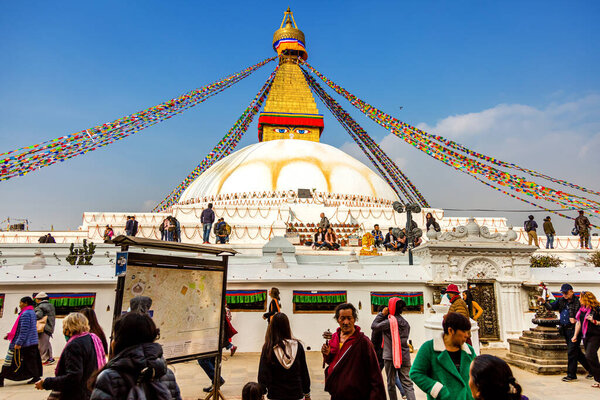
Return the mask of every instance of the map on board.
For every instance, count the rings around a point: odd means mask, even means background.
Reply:
[[[158,341],[163,347],[164,357],[168,359],[202,353],[218,351],[220,314],[223,288],[223,271],[144,267],[130,265],[127,267],[123,297],[123,312],[128,310],[130,299],[136,296],[149,296],[153,301],[150,313],[155,323],[160,330],[160,337]]]

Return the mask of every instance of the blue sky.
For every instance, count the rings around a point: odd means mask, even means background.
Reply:
[[[272,36],[289,4],[306,37],[310,64],[358,96],[405,121],[454,138],[475,149],[597,189],[600,145],[600,84],[598,75],[600,32],[600,4],[596,1],[543,1],[365,2],[353,1],[225,2],[159,1],[33,2],[0,2],[0,151],[5,151],[68,134],[144,109],[233,73],[274,54],[271,46]],[[0,218],[30,218],[33,228],[77,228],[83,211],[146,211],[177,185],[230,128],[272,70],[272,63],[234,87],[175,118],[102,149],[19,178],[0,183]],[[433,161],[359,115],[345,101],[341,102],[377,140],[381,143],[435,207],[445,208],[521,209],[526,208]],[[322,141],[342,148],[360,158],[354,145],[321,104],[317,104],[327,117]],[[256,142],[255,123],[242,140],[241,147]],[[524,214],[482,212],[487,215],[507,214],[515,224],[522,222]]]

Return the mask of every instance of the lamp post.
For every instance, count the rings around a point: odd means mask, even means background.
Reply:
[[[413,228],[412,213],[421,213],[421,207],[417,204],[413,203],[404,205],[398,201],[395,201],[392,205],[394,210],[399,213],[406,212],[406,236],[408,253],[409,261],[409,265],[413,265],[413,260],[412,249],[414,245],[414,241],[422,236],[422,230],[415,225]],[[398,228],[394,228],[392,232],[396,237],[399,237],[401,230]]]

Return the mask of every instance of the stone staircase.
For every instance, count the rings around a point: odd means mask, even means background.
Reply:
[[[510,364],[534,373],[544,375],[559,374],[566,373],[567,369],[567,347],[565,340],[556,327],[547,327],[539,326],[523,332],[522,336],[517,339],[508,339],[509,349],[506,360]]]

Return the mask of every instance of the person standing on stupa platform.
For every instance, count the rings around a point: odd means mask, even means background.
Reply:
[[[564,337],[567,345],[568,359],[567,375],[561,379],[565,382],[569,382],[577,380],[577,367],[578,361],[588,371],[590,370],[588,362],[585,356],[581,350],[581,338],[579,335],[576,342],[572,341],[575,332],[576,316],[580,308],[580,301],[574,294],[573,288],[570,284],[566,283],[562,285],[560,290],[563,295],[562,297],[550,303],[543,297],[539,298],[540,302],[549,310],[554,311],[559,311],[559,331]]]
[[[590,242],[590,232],[589,232],[591,224],[589,220],[584,214],[583,210],[579,210],[579,216],[575,220],[575,228],[579,234],[580,248],[583,249],[591,249]]]
[[[543,228],[544,232],[546,235],[547,240],[546,245],[546,249],[554,249],[553,245],[555,233],[555,231],[552,224],[550,216],[548,216],[544,219]]]
[[[529,215],[527,220],[524,223],[524,229],[528,236],[528,245],[532,245],[532,241],[534,243],[536,247],[539,247],[538,239],[536,230],[538,226],[537,222],[534,220],[534,216],[533,215]]]
[[[373,229],[371,233],[373,235],[375,242],[375,246],[377,247],[381,247],[383,243],[384,239],[383,234],[378,224],[375,224]]]
[[[125,231],[126,235],[131,236],[136,236],[136,235],[138,231],[138,223],[135,219],[135,216],[129,216],[128,215],[127,220],[125,227]]]
[[[200,221],[203,227],[203,244],[209,244],[210,232],[215,219],[215,214],[213,210],[213,204],[209,203],[207,208],[203,210],[201,214]]]
[[[330,223],[328,219],[323,212],[322,214],[321,212],[320,217],[321,219],[318,225],[318,227],[322,229],[324,231],[322,232],[327,232],[328,228],[330,227]]]
[[[383,356],[387,379],[387,389],[390,400],[397,400],[396,385],[396,377],[398,377],[404,390],[405,395],[408,400],[415,400],[413,384],[409,377],[409,373],[411,364],[408,342],[408,338],[410,333],[410,325],[401,315],[406,303],[398,297],[394,297],[389,300],[388,307],[384,308],[376,317],[371,326],[373,332],[379,331],[383,333]]]

